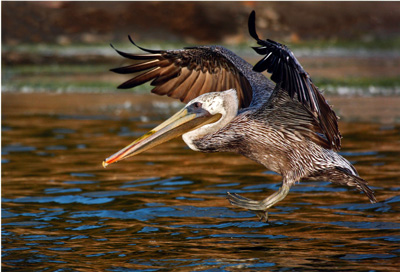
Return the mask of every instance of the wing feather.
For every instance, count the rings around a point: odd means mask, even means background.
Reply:
[[[224,69],[221,69],[219,73],[218,83],[217,88],[220,89],[226,89],[225,82],[225,80],[226,74]]]
[[[181,68],[175,65],[170,65],[166,67],[161,71],[160,70],[160,75],[152,81],[150,85],[155,86],[161,85],[167,82],[172,79],[178,77],[181,72]]]
[[[311,112],[318,122],[322,132],[328,140],[330,147],[335,150],[340,149],[341,141],[341,136],[338,127],[336,114],[331,108],[319,90],[313,83],[307,72],[305,71],[289,48],[284,45],[268,39],[264,40],[259,39],[255,29],[255,12],[250,13],[249,22],[249,33],[256,40],[260,47],[252,47],[258,54],[265,55],[253,68],[254,71],[259,72],[267,71],[272,74],[271,79],[290,95],[292,99],[295,97]]]
[[[187,69],[189,71],[190,75],[176,88],[171,90],[167,95],[173,98],[178,98],[176,99],[182,98],[184,102],[184,97],[186,97],[188,91],[191,90],[191,92],[195,91],[192,89],[195,82],[196,81],[199,74],[197,73],[193,70]]]
[[[145,62],[143,62],[127,66],[111,69],[111,71],[121,74],[125,74],[134,73],[139,71],[143,71],[151,68],[158,67],[163,67],[169,64],[168,61],[164,60],[153,59],[153,60]]]
[[[198,96],[199,96],[203,87],[205,79],[205,72],[204,74],[201,70],[200,72],[196,73],[198,75],[196,79],[193,83],[191,87],[191,91],[186,93],[186,95],[183,99],[183,100],[188,102]]]
[[[208,92],[213,89],[215,89],[214,82],[216,82],[216,80],[213,80],[213,74],[209,73],[205,72],[207,73],[204,73],[204,83],[202,88],[199,94],[200,95],[204,94],[204,93]]]
[[[136,76],[120,85],[118,88],[132,88],[149,81],[153,87],[152,92],[161,95],[167,95],[181,100],[186,103],[197,96],[207,92],[220,92],[234,87],[237,91],[241,108],[249,106],[253,95],[251,85],[247,78],[243,75],[233,62],[223,55],[217,47],[210,46],[190,47],[179,50],[151,50],[140,47],[134,43],[130,37],[129,38],[133,44],[145,52],[140,54],[128,53],[123,52],[114,48],[118,54],[123,57],[134,61],[134,63],[127,66],[111,69],[111,71],[122,74],[138,73]]]
[[[186,68],[181,68],[180,71],[179,75],[173,79],[168,81],[161,85],[158,85],[154,88],[150,91],[159,95],[166,95],[168,94],[178,87],[183,82],[189,77],[192,71]]]
[[[118,88],[122,89],[126,89],[130,88],[135,87],[153,79],[159,74],[160,67],[157,67],[138,75],[135,77],[118,86]]]

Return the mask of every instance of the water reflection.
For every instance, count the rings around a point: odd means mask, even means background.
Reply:
[[[294,187],[285,200],[271,210],[269,223],[258,222],[253,213],[230,206],[226,198],[226,191],[240,193],[249,197],[260,198],[278,189],[281,178],[245,158],[230,154],[206,154],[194,152],[185,147],[181,140],[176,140],[104,170],[101,166],[102,159],[166,117],[175,108],[167,108],[164,116],[146,114],[146,118],[140,117],[143,111],[131,111],[116,117],[114,111],[102,110],[100,100],[90,100],[97,110],[79,113],[79,107],[62,110],[57,114],[30,107],[15,108],[22,100],[3,106],[2,153],[2,269],[17,271],[128,271],[132,270],[153,271],[177,270],[186,271],[340,270],[396,270],[400,259],[400,211],[399,182],[400,167],[399,126],[375,123],[341,122],[341,130],[345,138],[342,154],[353,162],[361,174],[375,190],[379,203],[370,204],[364,195],[348,188],[333,185],[327,182],[304,182]],[[66,96],[51,97],[54,103],[71,103]]]

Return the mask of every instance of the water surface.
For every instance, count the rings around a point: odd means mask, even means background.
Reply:
[[[396,271],[400,262],[400,114],[398,97],[330,98],[341,118],[340,128],[344,137],[342,154],[350,160],[375,191],[379,203],[370,204],[366,196],[350,188],[333,185],[327,182],[305,182],[293,187],[287,197],[270,210],[270,219],[268,223],[259,222],[253,213],[229,205],[226,196],[227,191],[238,193],[251,198],[262,199],[278,189],[282,178],[245,158],[227,153],[205,154],[189,150],[179,138],[137,156],[103,169],[101,165],[102,160],[161,122],[181,106],[167,99],[144,95],[110,94],[28,94],[2,93],[2,270],[7,271],[292,271],[314,270],[365,271]]]

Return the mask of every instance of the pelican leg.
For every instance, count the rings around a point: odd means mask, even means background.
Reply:
[[[255,212],[262,222],[263,221],[268,222],[268,209],[286,197],[290,189],[290,185],[284,182],[277,192],[273,193],[272,195],[261,201],[257,201],[246,198],[235,193],[232,194],[228,192],[228,199],[232,205],[247,209]]]

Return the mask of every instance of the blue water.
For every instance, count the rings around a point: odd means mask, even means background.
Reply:
[[[227,192],[238,193],[251,198],[262,199],[278,189],[281,177],[244,158],[230,154],[204,154],[191,151],[178,139],[103,170],[101,161],[166,116],[161,116],[146,123],[132,117],[128,119],[101,112],[88,114],[27,114],[22,110],[16,113],[3,106],[2,135],[2,271],[272,271],[383,271],[396,271],[400,262],[400,127],[395,125],[381,129],[379,124],[341,123],[344,138],[342,154],[350,159],[375,191],[379,203],[371,204],[364,195],[350,188],[332,185],[328,182],[304,182],[292,188],[287,198],[270,210],[268,223],[260,222],[253,213],[231,206],[226,198]]]

